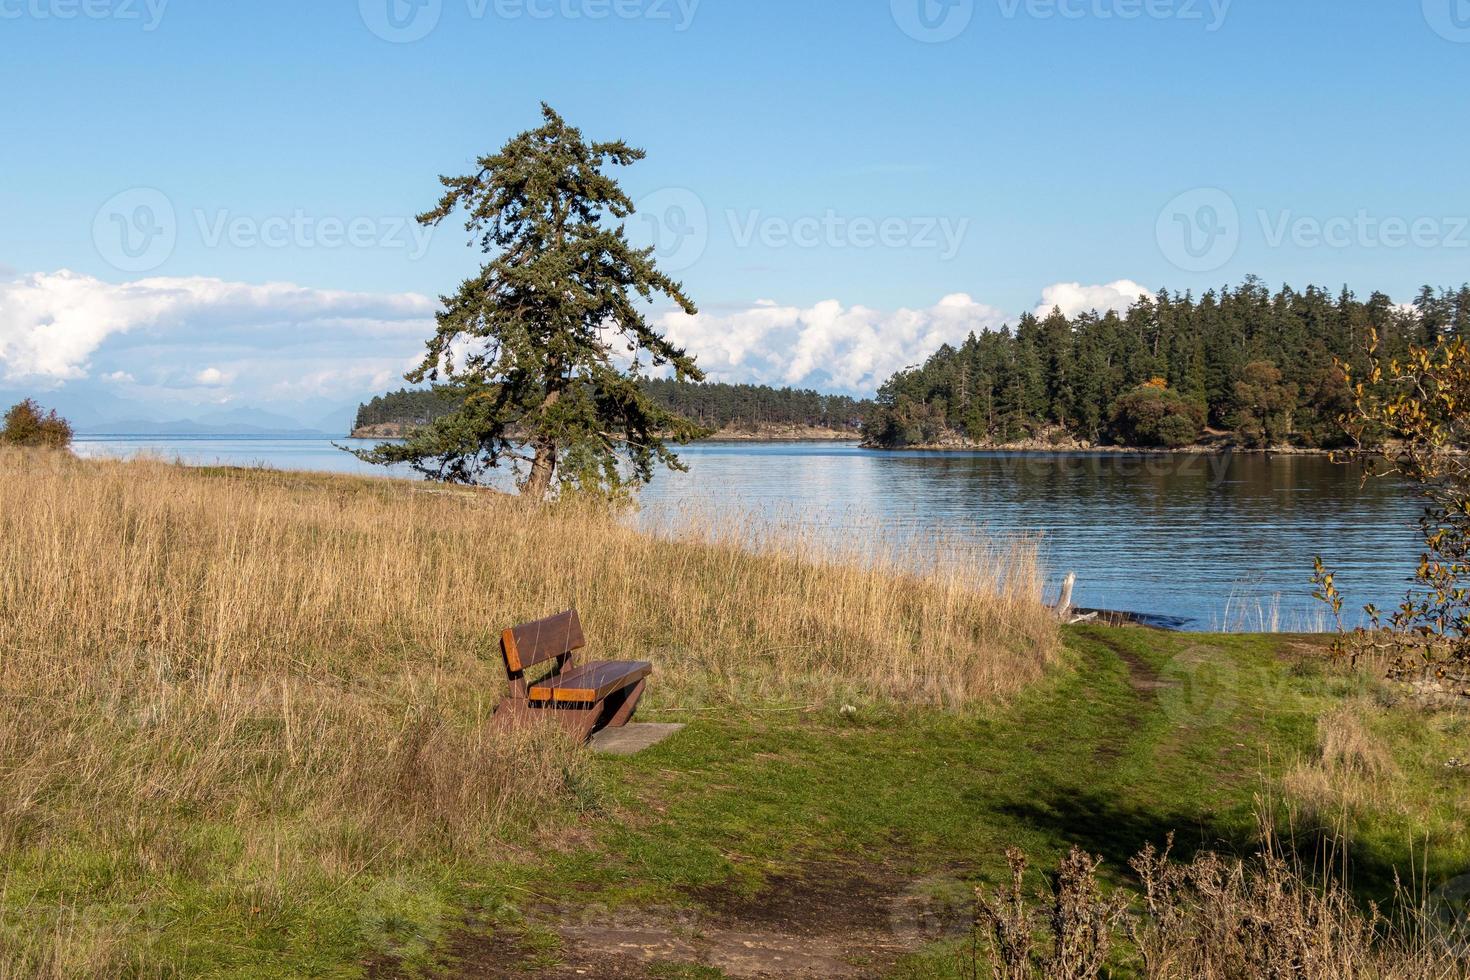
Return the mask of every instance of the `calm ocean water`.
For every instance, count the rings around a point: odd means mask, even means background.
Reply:
[[[1187,628],[1322,628],[1325,620],[1309,584],[1313,555],[1321,554],[1339,573],[1338,582],[1355,608],[1369,601],[1391,608],[1398,603],[1418,560],[1414,523],[1420,508],[1401,487],[1381,480],[1362,485],[1356,472],[1317,457],[949,454],[869,452],[851,445],[712,443],[682,449],[689,473],[663,473],[641,494],[642,520],[657,524],[690,507],[730,522],[758,518],[803,526],[850,547],[878,529],[890,537],[945,535],[1024,535],[1036,539],[1051,581],[1078,572],[1077,604],[1175,618]],[[321,439],[86,437],[75,446],[81,456],[152,454],[193,464],[253,465],[385,475]]]

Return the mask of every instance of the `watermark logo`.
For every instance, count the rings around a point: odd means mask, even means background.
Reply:
[[[1243,678],[1236,662],[1218,656],[1205,647],[1192,646],[1175,657],[1154,676],[1134,668],[1129,682],[1142,693],[1152,693],[1157,697],[1159,706],[1174,724],[1190,727],[1208,727],[1226,722],[1236,709]]]
[[[692,26],[701,0],[467,0],[469,15],[473,20],[480,20],[491,14],[497,19],[510,21],[522,19],[543,20],[555,19],[600,21],[611,19],[630,21],[641,20],[671,24],[676,33],[683,33]]]
[[[1156,240],[1164,256],[1177,267],[1187,272],[1206,273],[1221,269],[1234,258],[1241,242],[1241,224],[1239,210],[1233,198],[1223,190],[1216,188],[1201,188],[1188,191],[1172,199],[1159,214],[1156,226]]]
[[[974,888],[949,875],[939,874],[917,880],[889,902],[889,925],[891,934],[908,944],[919,945],[957,938],[968,934],[973,924],[975,895]]]
[[[1470,0],[1423,0],[1423,11],[1426,21],[1435,32],[1447,40],[1457,43],[1470,43]]]
[[[1221,189],[1195,189],[1177,197],[1160,212],[1156,230],[1158,244],[1164,256],[1178,268],[1191,272],[1212,272],[1222,268],[1235,257],[1246,232],[1268,250],[1285,248],[1377,251],[1406,249],[1470,251],[1470,215],[1381,214],[1362,207],[1352,214],[1322,215],[1302,214],[1290,209],[1272,211],[1256,208],[1252,219],[1243,219],[1235,200]]]
[[[170,199],[160,191],[150,188],[132,188],[116,195],[103,204],[95,216],[92,230],[94,244],[100,256],[120,272],[141,273],[155,270],[170,258],[177,243],[178,231],[176,212]]]
[[[953,261],[960,253],[971,227],[970,218],[945,216],[848,215],[830,208],[821,213],[791,216],[769,214],[760,209],[728,209],[713,217],[697,194],[684,188],[666,188],[649,194],[636,203],[636,213],[629,222],[630,238],[640,245],[653,248],[656,262],[668,273],[688,270],[702,259],[715,232],[721,232],[736,249],[867,251],[879,249],[933,252],[941,262]]]
[[[470,21],[569,20],[573,21],[638,20],[671,24],[676,33],[686,32],[692,26],[701,0],[464,0],[465,15]],[[444,0],[358,0],[363,21],[372,33],[386,41],[404,44],[421,40],[438,28],[444,9]]]
[[[107,20],[139,23],[145,32],[155,31],[162,22],[170,0],[0,0],[0,21],[29,19],[41,21],[50,20],[67,21],[79,19],[98,21]]]
[[[1266,244],[1273,249],[1289,245],[1303,249],[1324,248],[1339,249],[1359,248],[1368,250],[1413,248],[1426,249],[1470,249],[1470,216],[1419,216],[1411,218],[1392,215],[1377,215],[1364,208],[1351,216],[1341,215],[1324,218],[1308,215],[1299,215],[1289,210],[1274,214],[1261,210],[1258,217]]]
[[[135,188],[116,195],[100,208],[93,221],[93,239],[99,255],[114,268],[127,273],[144,273],[157,269],[173,255],[181,237],[189,234],[204,249],[334,250],[345,249],[400,251],[411,262],[427,255],[434,229],[405,216],[352,216],[315,215],[299,208],[287,214],[261,216],[236,214],[225,208],[211,211],[196,208],[182,219],[169,197],[154,188]]]
[[[443,0],[359,0],[359,9],[363,22],[373,34],[388,42],[402,44],[416,42],[428,36],[437,26],[441,18]]]
[[[1022,15],[1035,20],[1050,20],[1057,19],[1074,21],[1087,19],[1103,21],[1166,20],[1202,24],[1207,32],[1213,33],[1223,28],[1233,0],[996,0],[1005,19],[1014,19]]]
[[[886,249],[938,252],[939,261],[952,261],[958,255],[969,232],[970,219],[939,216],[899,217],[846,216],[830,208],[820,215],[806,215],[793,218],[768,215],[757,209],[746,212],[728,211],[726,215],[732,237],[737,247],[746,248],[757,243],[768,249],[796,248],[801,249],[858,250]]]
[[[1430,921],[1436,924],[1446,945],[1459,957],[1470,956],[1470,874],[1450,880],[1429,896]]]
[[[665,188],[652,193],[637,202],[635,215],[632,220],[636,237],[654,248],[654,260],[665,273],[674,273],[685,271],[694,266],[703,256],[709,244],[710,226],[708,212],[702,199],[692,191],[682,188]]]
[[[299,208],[288,215],[257,216],[232,214],[229,210],[206,211],[198,208],[192,214],[200,240],[205,248],[214,249],[226,246],[237,249],[306,249],[310,250],[373,249],[404,252],[409,261],[417,261],[427,253],[434,228],[402,216],[357,216],[349,218],[313,215]]]
[[[975,0],[890,0],[891,12],[896,23],[903,32],[915,40],[926,43],[942,43],[955,39],[969,27],[975,12]]]

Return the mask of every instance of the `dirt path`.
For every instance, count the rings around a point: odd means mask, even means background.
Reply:
[[[1114,633],[1098,631],[1092,637],[1108,648],[1127,668],[1129,685],[1136,692],[1146,695],[1154,695],[1159,691],[1176,685],[1164,679],[1156,669],[1147,663]]]
[[[1222,775],[1204,776],[1200,761],[1215,758],[1219,733],[1159,723],[1178,684],[1168,666],[1135,650],[1128,636],[1099,628],[1077,635],[1079,667],[1010,709],[971,723],[909,728],[835,729],[823,741],[797,732],[733,729],[731,740],[694,748],[677,762],[698,782],[673,798],[660,780],[646,783],[648,824],[624,831],[643,851],[621,844],[605,858],[619,873],[612,908],[569,898],[521,908],[525,927],[470,923],[443,964],[444,975],[457,978],[656,978],[660,980],[713,980],[717,977],[883,977],[904,957],[943,938],[969,935],[976,883],[1010,844],[1053,850],[1076,843],[1121,869],[1145,842],[1158,842],[1177,829],[1183,839],[1209,846],[1248,823],[1249,794],[1234,792]],[[684,836],[726,857],[740,873],[722,884],[680,888],[689,855]],[[787,857],[768,846],[773,828],[798,842]],[[834,833],[845,823],[859,834],[851,849]],[[742,867],[741,854],[762,854],[758,868]],[[657,899],[628,902],[630,886]],[[872,863],[852,858],[858,849],[883,857]],[[600,877],[588,894],[608,886]],[[764,881],[754,893],[745,882]]]
[[[447,964],[458,978],[645,978],[658,966],[700,967],[730,977],[864,978],[881,976],[904,953],[932,938],[935,929],[961,926],[899,874],[852,863],[804,863],[792,872],[771,878],[757,894],[744,894],[726,886],[688,890],[697,905],[685,908],[613,913],[595,909],[539,909],[528,915],[528,923],[553,929],[562,944],[555,964],[537,967],[527,932],[503,932],[487,940],[462,939]]]

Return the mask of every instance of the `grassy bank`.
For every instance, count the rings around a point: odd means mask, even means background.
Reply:
[[[1229,898],[1214,909],[1243,918],[1235,937],[1269,947],[1295,927],[1281,898],[1307,878],[1342,881],[1361,909],[1378,900],[1386,913],[1413,906],[1470,872],[1467,772],[1447,766],[1470,727],[1466,716],[1384,708],[1393,693],[1371,677],[1323,668],[1324,648],[1315,637],[1193,636],[1086,626],[1068,631],[1061,665],[1003,707],[964,713],[688,717],[690,729],[639,758],[606,761],[616,816],[535,867],[474,892],[462,942],[438,961],[448,976],[481,976],[484,963],[515,964],[496,976],[722,977],[751,975],[928,978],[991,976],[983,948],[971,931],[977,885],[993,889],[1008,880],[1005,850],[1018,845],[1034,859],[1027,885],[1045,889],[1044,875],[1074,844],[1102,858],[1104,886],[1140,887],[1129,861],[1148,843],[1162,849],[1173,834],[1173,857],[1184,862],[1209,852],[1247,859],[1257,851],[1264,817],[1292,871],[1269,888],[1270,911]],[[1464,977],[1470,966],[1434,944],[1423,954],[1371,952],[1361,932],[1371,919],[1318,920],[1303,944],[1324,953],[1319,963],[1271,975],[1314,977]],[[1364,766],[1367,758],[1381,758],[1372,788],[1324,799],[1301,774]],[[1339,717],[1368,698],[1377,706],[1367,725],[1384,725],[1371,742],[1344,745]],[[1119,949],[1113,976],[1258,976],[1265,971],[1147,974],[1128,950]],[[1170,941],[1200,946],[1206,937],[1180,931]]]
[[[1422,898],[1470,872],[1468,718],[1413,709],[1374,675],[1331,665],[1317,639],[1285,636],[1195,636],[1084,626],[1060,632],[1037,603],[1037,571],[1026,552],[930,553],[922,576],[914,553],[843,557],[802,536],[698,523],[655,538],[588,509],[531,510],[495,494],[350,478],[9,456],[0,514],[0,977],[341,976],[558,977],[987,976],[972,930],[976,887],[1005,883],[1007,847],[1022,846],[1041,869],[1077,845],[1103,858],[1104,886],[1137,887],[1128,859],[1175,834],[1175,855],[1251,853],[1263,817],[1308,876],[1327,868],[1361,900],[1392,898],[1398,877]],[[501,626],[577,604],[598,656],[648,656],[657,666],[644,717],[689,724],[674,738],[632,759],[597,758],[542,731],[506,743],[485,724],[505,684],[494,645]],[[1138,966],[1119,953],[1118,976]]]
[[[538,857],[537,830],[608,806],[606,773],[583,753],[549,735],[506,747],[486,727],[505,684],[495,645],[500,628],[576,604],[598,656],[651,658],[659,665],[647,712],[722,717],[705,709],[738,704],[743,718],[854,704],[889,712],[1000,701],[1041,677],[1060,648],[1027,553],[940,564],[920,577],[892,562],[844,560],[800,539],[694,527],[681,539],[650,537],[589,509],[530,510],[500,495],[349,478],[6,455],[0,516],[0,850],[0,976],[318,975],[352,970],[356,957],[386,948],[409,961],[426,956],[453,928],[466,880],[484,881]]]

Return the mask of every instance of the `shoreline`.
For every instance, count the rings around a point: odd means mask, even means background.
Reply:
[[[1173,448],[1100,445],[1072,445],[1050,446],[1024,444],[988,445],[921,444],[899,447],[885,447],[863,442],[860,448],[873,451],[903,453],[980,453],[1000,455],[1062,455],[1081,456],[1090,455],[1199,456],[1251,455],[1276,456],[1329,457],[1335,450],[1300,447],[1245,447],[1234,444],[1202,444]]]
[[[756,443],[801,442],[824,443],[862,443],[861,432],[805,426],[771,426],[755,430],[728,428],[722,429],[705,438],[695,440],[690,444],[711,443]],[[346,438],[365,440],[406,440],[413,427],[390,423],[354,428]]]

